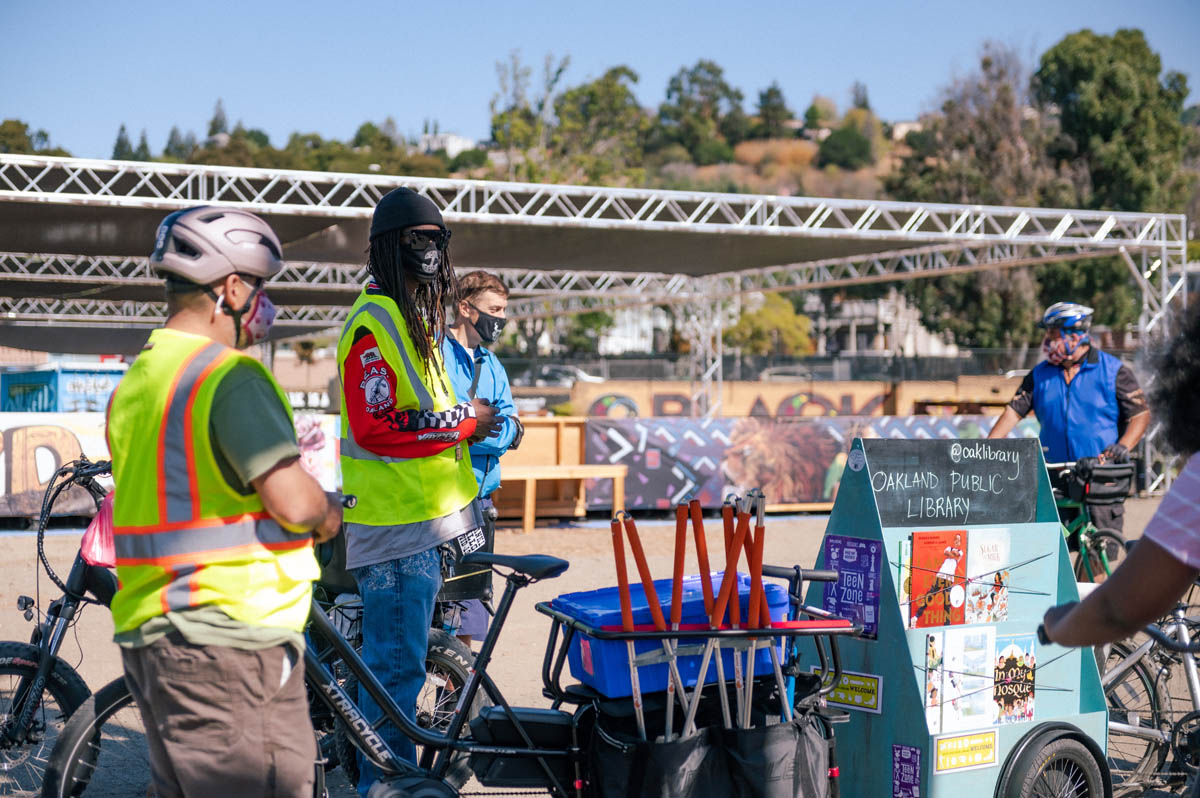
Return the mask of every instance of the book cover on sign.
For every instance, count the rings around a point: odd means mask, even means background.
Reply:
[[[993,700],[999,724],[1009,724],[1030,722],[1034,719],[1035,697],[1035,677],[1036,661],[1033,634],[1022,635],[1000,636],[996,638],[996,657],[994,665],[994,679]]]
[[[966,557],[968,533],[964,530],[914,532],[912,536],[911,583],[909,594],[909,628],[917,628],[961,624],[965,622],[966,584]]]
[[[978,529],[971,531],[967,553],[967,575],[965,620],[967,624],[1000,622],[1008,619],[1008,591],[1010,548],[1010,538],[1008,529]]]
[[[945,632],[942,714],[942,732],[964,731],[989,726],[995,723],[993,696],[994,665],[996,648],[994,626],[952,628]]]
[[[944,647],[944,633],[939,631],[926,634],[925,679],[925,708],[928,730],[931,735],[938,735],[941,729]]]

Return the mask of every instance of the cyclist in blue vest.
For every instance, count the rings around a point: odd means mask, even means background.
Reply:
[[[1095,457],[1102,463],[1127,463],[1130,451],[1142,438],[1151,420],[1147,401],[1131,369],[1115,357],[1091,345],[1089,331],[1093,308],[1061,301],[1048,307],[1039,325],[1046,330],[1042,347],[1046,358],[1031,370],[989,434],[989,438],[1005,437],[1032,409],[1041,425],[1040,437],[1047,462],[1066,462]],[[1095,526],[1123,532],[1124,504],[1088,505]]]

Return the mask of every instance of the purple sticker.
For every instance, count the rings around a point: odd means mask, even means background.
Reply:
[[[897,744],[892,744],[893,785],[892,790],[892,798],[919,798],[920,794],[921,768],[921,749],[916,747]]]
[[[827,535],[825,539],[824,568],[838,571],[840,577],[836,583],[826,583],[822,608],[837,615],[857,621],[863,626],[865,636],[875,638],[877,633],[881,572],[884,558],[882,542],[836,535]]]

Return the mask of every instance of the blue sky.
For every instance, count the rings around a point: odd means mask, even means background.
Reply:
[[[571,56],[567,85],[600,75],[609,66],[625,63],[641,75],[638,94],[644,105],[658,105],[671,74],[703,57],[717,60],[752,109],[759,90],[777,79],[791,107],[801,113],[815,92],[846,106],[853,80],[865,82],[873,106],[885,120],[911,119],[931,107],[940,86],[973,68],[981,43],[990,38],[1016,47],[1032,60],[1066,34],[1086,27],[1108,34],[1120,27],[1141,27],[1167,67],[1185,72],[1194,87],[1200,85],[1200,4],[1197,0],[1056,0],[792,2],[666,2],[615,0],[588,3],[515,0],[503,3],[274,0],[194,3],[70,0],[0,0],[0,118],[16,117],[50,132],[54,143],[84,157],[109,157],[119,124],[126,123],[134,139],[145,128],[153,151],[160,150],[173,123],[203,135],[217,97],[223,99],[230,120],[263,129],[280,145],[293,130],[346,139],[364,121],[394,116],[403,132],[418,133],[425,118],[438,118],[441,129],[480,139],[488,134],[488,102],[498,88],[494,64],[516,48],[537,73],[546,53]],[[1194,89],[1189,103],[1200,101],[1200,90]]]

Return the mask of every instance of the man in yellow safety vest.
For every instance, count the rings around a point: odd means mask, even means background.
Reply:
[[[112,602],[116,642],[121,646],[126,678],[145,721],[155,793],[159,796],[297,796],[311,793],[316,755],[303,678],[303,632],[318,571],[312,544],[338,534],[342,510],[301,467],[289,404],[267,368],[238,350],[264,340],[276,314],[262,284],[282,267],[280,242],[266,222],[247,212],[203,206],[171,214],[159,225],[151,263],[165,277],[168,319],[151,337],[117,388],[109,405],[107,432],[115,482],[114,533],[120,587]]]
[[[344,490],[359,497],[357,505],[346,512],[346,563],[357,581],[363,600],[363,659],[408,716],[414,716],[416,700],[425,679],[425,658],[434,600],[441,585],[441,544],[479,530],[482,521],[473,501],[478,492],[467,449],[468,442],[492,435],[500,423],[486,399],[457,403],[441,357],[438,340],[445,332],[445,306],[455,295],[454,275],[447,252],[450,235],[433,201],[401,187],[382,197],[371,222],[368,267],[372,279],[350,310],[337,349],[342,390],[341,464]],[[397,755],[413,760],[414,744],[390,726],[380,731]],[[377,770],[364,760],[358,790],[363,796],[378,777]],[[371,698],[360,691],[359,704],[367,718],[381,715]]]

